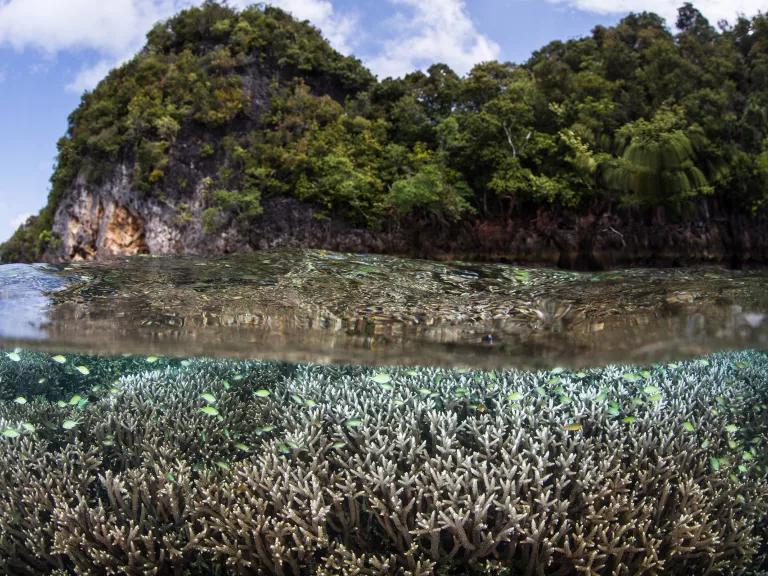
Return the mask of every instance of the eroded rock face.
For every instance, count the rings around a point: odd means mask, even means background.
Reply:
[[[121,164],[112,177],[98,185],[89,184],[83,175],[77,179],[70,194],[59,203],[52,230],[59,241],[45,256],[48,261],[90,260],[141,254],[224,254],[269,248],[288,247],[324,248],[337,251],[404,254],[421,257],[555,265],[566,268],[597,269],[626,266],[710,264],[742,265],[768,262],[768,229],[765,219],[732,219],[726,214],[715,217],[703,211],[690,221],[682,223],[655,218],[646,221],[627,211],[581,216],[548,209],[500,222],[466,221],[450,226],[438,226],[416,222],[411,225],[369,230],[358,228],[338,216],[318,218],[316,207],[291,196],[262,197],[263,213],[246,228],[232,222],[222,230],[206,232],[202,223],[207,201],[205,173],[190,165],[186,181],[191,183],[183,192],[170,185],[162,193],[144,194],[132,188],[133,167]]]
[[[47,256],[51,261],[89,260],[143,254],[199,253],[203,247],[217,251],[226,251],[229,246],[222,245],[232,241],[230,235],[224,234],[213,240],[204,238],[201,221],[203,207],[203,192],[197,191],[182,204],[138,193],[131,186],[130,169],[121,165],[113,177],[98,185],[91,184],[83,177],[78,178],[71,193],[59,206],[55,214],[53,230],[60,242]]]
[[[112,255],[134,255],[147,252],[148,250],[145,240],[145,230],[143,221],[123,206],[113,206],[111,216],[106,220],[106,224],[100,231],[101,239],[99,243],[103,251]]]

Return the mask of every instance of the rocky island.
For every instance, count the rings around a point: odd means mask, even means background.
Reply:
[[[614,27],[597,26],[589,37],[549,43],[522,65],[486,61],[462,78],[443,64],[399,78],[376,79],[357,59],[335,52],[315,28],[274,7],[254,6],[240,11],[213,2],[186,10],[150,30],[144,49],[83,96],[61,141],[47,207],[26,222],[0,250],[0,261],[70,261],[138,254],[219,254],[283,246],[549,264],[570,268],[597,268],[621,265],[748,264],[768,262],[768,14],[712,26],[691,3],[680,8],[675,33],[654,13],[631,14]]]

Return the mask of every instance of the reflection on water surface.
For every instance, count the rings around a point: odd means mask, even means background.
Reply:
[[[74,263],[66,267],[0,266],[0,342],[10,347],[22,343],[48,349],[111,353],[159,353],[184,356],[204,354],[298,360],[412,364],[467,365],[480,367],[573,365],[589,366],[611,361],[654,361],[690,356],[727,348],[768,348],[768,273],[762,271],[735,272],[712,268],[676,270],[633,270],[586,274],[544,269],[527,269],[501,264],[438,263],[383,256],[338,254],[322,251],[282,250],[213,259],[140,257],[103,263]]]

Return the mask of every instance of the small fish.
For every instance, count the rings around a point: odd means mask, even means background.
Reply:
[[[508,395],[508,399],[513,402],[516,402],[520,400],[525,396],[520,392],[514,391],[516,392],[513,392]]]
[[[156,356],[149,356],[144,360],[148,363],[152,364],[157,362],[159,358]]]
[[[733,424],[729,424],[725,426],[725,431],[730,434],[736,433],[739,429],[739,427]]]
[[[350,419],[345,422],[345,426],[349,428],[356,428],[360,427],[363,423],[363,421],[359,419]]]
[[[454,393],[458,396],[468,396],[470,392],[471,391],[467,388],[457,388]]]
[[[632,416],[626,416],[622,421],[627,424],[633,424],[636,420],[636,418]]]
[[[317,406],[317,404],[314,400],[310,399],[306,399],[304,402],[304,404],[308,407],[312,408]]]
[[[642,379],[643,378],[639,375],[634,373],[627,373],[623,375],[623,379],[628,382],[635,382]]]
[[[29,422],[24,422],[21,424],[25,431],[33,433],[36,431],[36,426],[33,424]]]
[[[418,372],[414,370],[410,370],[406,372],[406,375],[413,377],[419,376],[419,372]]]
[[[65,430],[71,430],[78,426],[80,422],[76,420],[65,420],[62,424],[62,428]]]
[[[378,373],[371,377],[372,381],[378,384],[388,384],[391,380],[391,378],[389,374],[385,373]]]
[[[67,360],[65,356],[61,355],[56,355],[51,358],[54,362],[61,364],[63,364],[67,362]]]
[[[73,395],[69,401],[69,406],[74,406],[80,403],[83,399],[80,395],[76,394],[74,395]]]
[[[254,395],[258,397],[263,398],[269,397],[271,393],[269,390],[264,389],[260,389],[256,391],[255,390]]]
[[[212,416],[219,416],[219,411],[215,408],[214,407],[209,405],[202,408],[200,408],[200,411],[207,415]]]
[[[751,461],[754,459],[754,455],[752,452],[748,451],[744,451],[742,454],[742,460],[747,461]]]
[[[6,355],[11,361],[15,362],[19,362],[22,360],[21,359],[20,355],[16,352],[10,352],[12,353],[7,353]]]
[[[222,383],[223,386],[225,390],[230,390],[231,386],[231,385],[228,381],[224,380]]]
[[[57,406],[60,408],[65,408],[67,405],[67,403],[61,400],[58,400],[57,402]]]
[[[16,404],[23,405],[27,403],[27,399],[22,396],[20,396],[16,398],[15,397],[14,401]]]
[[[710,465],[713,471],[719,471],[721,467],[721,460],[715,457],[711,457],[710,460]]]
[[[656,395],[660,394],[660,390],[659,388],[655,386],[649,385],[649,386],[644,387],[643,392],[648,395]]]
[[[230,465],[223,461],[216,461],[215,464],[221,469],[225,471],[229,471],[230,469]]]
[[[690,433],[695,431],[695,429],[694,424],[689,421],[687,421],[682,424],[682,426],[685,431]]]
[[[562,428],[567,431],[572,432],[582,431],[583,427],[581,424],[576,423],[573,423],[566,425]]]
[[[420,388],[419,391],[420,394],[424,396],[426,396],[430,395],[432,391],[430,389],[424,388]]]
[[[394,390],[394,387],[390,384],[383,384],[382,383],[381,388],[386,391],[390,391]]]
[[[216,399],[214,395],[210,393],[204,393],[199,396],[203,399],[203,400],[209,404],[213,404],[216,403]]]
[[[89,375],[90,371],[88,367],[81,365],[74,368],[83,375]]]
[[[185,368],[190,366],[191,365],[191,361],[186,359],[180,362],[180,365]]]
[[[332,444],[332,448],[335,449],[339,449],[344,448],[347,444],[344,442],[336,442]]]
[[[247,445],[243,443],[236,443],[235,446],[238,449],[245,452],[249,452],[250,451],[250,447]]]
[[[11,438],[16,438],[20,436],[20,435],[19,431],[13,428],[5,428],[2,433],[4,437]]]

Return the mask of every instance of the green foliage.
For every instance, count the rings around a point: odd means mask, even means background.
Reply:
[[[109,74],[71,116],[67,135],[61,139],[48,206],[0,249],[0,259],[37,259],[57,240],[50,235],[54,211],[78,178],[92,185],[112,176],[119,163],[133,166],[133,186],[139,193],[183,201],[207,178],[205,226],[211,234],[233,224],[247,235],[260,216],[262,197],[292,194],[317,206],[322,214],[337,214],[359,225],[374,227],[396,220],[450,222],[474,214],[483,219],[504,218],[523,206],[556,205],[575,211],[586,210],[597,201],[609,205],[629,204],[645,210],[665,206],[684,216],[685,207],[711,195],[730,210],[756,212],[768,201],[768,14],[721,24],[718,32],[690,2],[681,6],[675,34],[653,13],[630,14],[614,27],[597,26],[589,37],[546,45],[523,65],[495,62],[479,63],[463,79],[442,63],[400,78],[375,79],[356,59],[335,52],[316,29],[276,8],[259,4],[240,11],[209,1],[152,28],[145,48],[134,59]]]
[[[618,133],[619,139],[625,141],[623,154],[619,160],[610,162],[606,170],[605,179],[610,187],[619,191],[627,203],[643,205],[670,205],[679,207],[687,200],[712,191],[702,170],[695,164],[696,154],[693,142],[697,135],[695,129],[686,127],[681,117],[681,111],[661,108],[651,121],[641,120],[624,126]]]
[[[466,198],[471,194],[471,190],[461,178],[461,175],[449,169],[432,154],[418,148],[412,156],[412,164],[416,166],[414,173],[393,183],[381,203],[382,210],[387,214],[401,218],[416,213],[426,214],[439,220],[457,221],[466,212],[471,211],[471,207]]]

